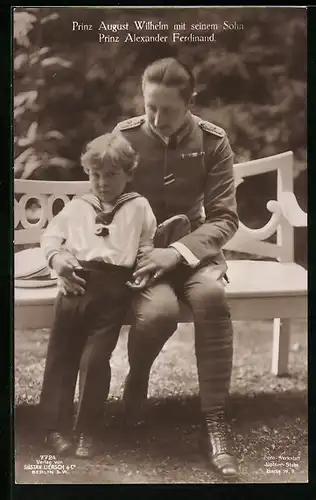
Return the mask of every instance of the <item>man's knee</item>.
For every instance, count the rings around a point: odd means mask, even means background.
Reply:
[[[179,307],[178,300],[171,287],[165,284],[161,284],[144,291],[136,301],[134,307],[136,323],[145,327],[151,328],[155,327],[159,328],[163,328],[167,330],[174,331],[177,327],[179,315]]]
[[[213,280],[209,282],[204,282],[201,284],[201,288],[200,292],[207,302],[211,301],[213,303],[221,304],[225,304],[227,301],[225,286],[221,278],[220,280]]]
[[[204,279],[200,280],[192,290],[191,289],[190,298],[191,306],[196,313],[209,314],[215,314],[219,316],[229,317],[230,313],[226,294],[225,285],[222,279],[207,279],[207,273]]]

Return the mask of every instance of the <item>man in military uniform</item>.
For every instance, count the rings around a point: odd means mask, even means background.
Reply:
[[[135,300],[135,321],[129,334],[128,347],[130,370],[125,384],[124,397],[127,413],[131,415],[140,409],[146,399],[151,366],[167,340],[177,328],[179,309],[179,299],[187,303],[192,310],[195,324],[195,345],[200,391],[201,407],[203,413],[211,463],[225,478],[234,477],[238,474],[237,465],[230,442],[225,410],[230,384],[233,350],[233,329],[225,292],[225,282],[227,266],[221,249],[238,229],[238,221],[233,170],[233,155],[225,130],[192,114],[190,108],[194,91],[194,79],[189,69],[172,57],[156,61],[146,68],[142,80],[145,114],[119,123],[116,127],[129,141],[141,158],[133,181],[134,189],[148,199],[159,224],[176,214],[184,214],[189,218],[192,232],[166,248],[156,248],[139,260],[135,274],[136,278],[152,271],[157,278],[153,285],[139,293]]]

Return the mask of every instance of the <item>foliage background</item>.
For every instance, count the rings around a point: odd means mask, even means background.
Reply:
[[[285,7],[257,8],[253,7],[231,8],[104,8],[23,7],[14,9],[13,72],[14,94],[14,177],[69,180],[85,178],[78,160],[85,144],[94,137],[112,129],[117,121],[143,113],[140,85],[141,74],[148,63],[159,57],[175,55],[191,66],[197,79],[197,95],[193,112],[221,126],[227,131],[238,162],[292,150],[295,157],[295,192],[302,209],[307,209],[306,102],[307,81],[306,70],[307,54],[306,9]],[[243,24],[245,29],[220,32],[216,43],[165,44],[143,43],[99,43],[97,32],[100,22],[131,23],[135,20],[161,21],[171,26],[182,21],[222,24],[224,20]],[[258,227],[270,217],[264,205],[276,196],[275,174],[271,173],[247,180],[238,188],[239,216],[251,227]],[[300,234],[296,241],[296,259],[306,263],[305,235]],[[76,21],[93,25],[94,31],[72,31],[72,23]]]

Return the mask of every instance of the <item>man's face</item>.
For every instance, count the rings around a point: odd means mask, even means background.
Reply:
[[[143,93],[146,116],[151,125],[157,132],[166,137],[170,136],[178,130],[184,123],[189,107],[189,103],[184,100],[180,94],[179,89],[174,87],[169,87],[161,84],[146,82],[143,89]]]

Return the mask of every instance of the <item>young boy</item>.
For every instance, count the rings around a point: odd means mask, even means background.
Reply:
[[[41,245],[49,266],[57,273],[60,289],[57,299],[54,320],[50,336],[40,403],[46,434],[46,441],[56,454],[65,455],[72,451],[73,443],[71,435],[73,431],[78,438],[75,447],[75,456],[89,458],[94,452],[94,435],[102,421],[104,403],[108,395],[111,375],[110,362],[129,303],[130,289],[127,285],[132,279],[135,263],[139,255],[152,248],[156,227],[156,220],[147,199],[130,190],[129,186],[138,158],[136,153],[122,136],[113,133],[104,135],[101,140],[92,141],[82,157],[82,164],[89,177],[92,192],[70,201],[49,224],[41,238]],[[80,376],[79,400],[73,427],[73,400],[79,368]],[[71,281],[72,293],[64,293]],[[146,279],[137,286],[144,286]]]

